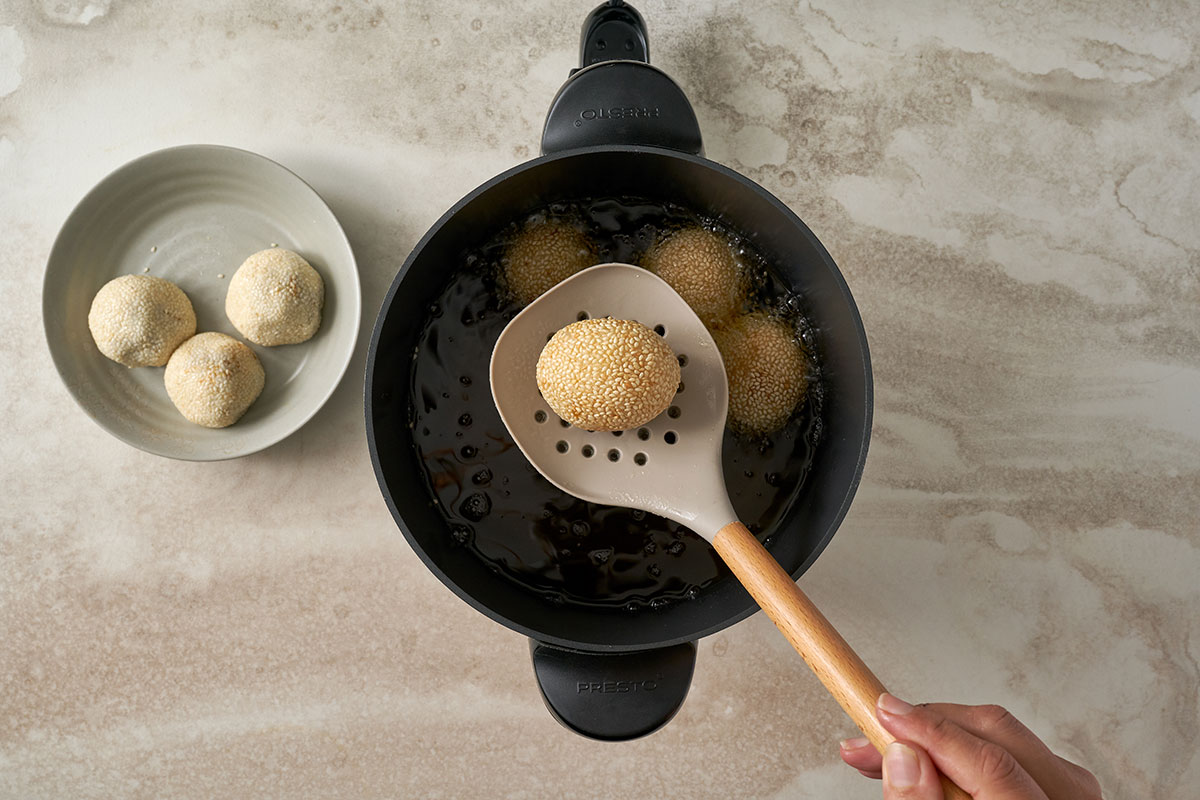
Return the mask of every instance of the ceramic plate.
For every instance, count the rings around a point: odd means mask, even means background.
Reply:
[[[316,192],[292,172],[262,156],[229,147],[199,145],[172,148],[148,154],[117,169],[86,195],[67,219],[51,250],[43,290],[43,322],[53,360],[69,391],[85,412],[112,435],[145,451],[172,458],[202,461],[239,457],[266,448],[296,431],[320,409],[342,378],[353,352],[361,316],[360,284],[353,253],[337,220]],[[108,281],[123,274],[146,274],[166,278],[180,286],[190,298],[197,316],[197,332],[220,331],[244,341],[223,312],[229,279],[248,255],[275,245],[298,252],[321,274],[326,288],[321,327],[311,340],[297,345],[266,347],[248,343],[264,365],[266,380],[262,394],[238,423],[223,429],[207,429],[187,421],[172,404],[163,385],[163,367],[126,368],[99,353],[86,322],[94,294]]]

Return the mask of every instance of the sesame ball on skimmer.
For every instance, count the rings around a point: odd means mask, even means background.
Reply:
[[[578,321],[559,330],[544,347],[537,363],[537,384],[545,400],[560,417],[575,426],[591,431],[619,431],[635,428],[648,422],[668,408],[680,382],[680,367],[675,355],[660,335],[638,321],[604,318]]]

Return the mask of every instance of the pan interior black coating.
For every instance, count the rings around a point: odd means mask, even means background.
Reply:
[[[871,385],[866,338],[850,293],[829,255],[803,223],[779,201],[749,179],[704,159],[652,148],[599,147],[535,159],[484,184],[457,204],[427,233],[401,269],[381,309],[368,356],[366,396],[368,439],[381,489],[401,529],[429,568],[465,601],[513,630],[562,646],[609,651],[633,650],[681,642],[713,633],[745,617],[756,608],[736,581],[720,581],[692,602],[674,604],[633,619],[624,610],[555,606],[499,577],[485,563],[453,541],[445,521],[428,496],[413,445],[408,381],[421,324],[445,283],[446,273],[465,250],[513,219],[556,201],[584,196],[657,196],[721,219],[742,233],[806,302],[806,313],[814,328],[825,396],[824,431],[805,488],[779,525],[772,552],[793,577],[803,573],[829,541],[845,513],[861,476],[870,431]]]

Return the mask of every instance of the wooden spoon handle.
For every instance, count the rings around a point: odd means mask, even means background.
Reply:
[[[788,640],[850,717],[880,752],[895,738],[881,725],[875,714],[876,699],[886,690],[883,685],[791,578],[744,525],[736,520],[722,528],[713,539],[714,547],[739,580]],[[970,800],[970,796],[942,775],[945,800]]]

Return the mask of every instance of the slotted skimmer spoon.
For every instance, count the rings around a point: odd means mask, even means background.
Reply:
[[[885,687],[735,514],[722,475],[721,453],[728,403],[728,389],[723,361],[710,333],[684,300],[662,279],[642,268],[624,264],[604,264],[585,269],[553,287],[514,317],[498,338],[490,362],[492,397],[511,436],[533,466],[555,486],[586,501],[641,509],[679,522],[711,543],[727,565],[856,724],[880,751],[895,738],[878,722],[873,708]],[[683,361],[683,389],[674,397],[672,409],[638,429],[619,436],[564,426],[537,391],[536,364],[543,347],[554,332],[580,319],[604,317],[636,320],[659,333]],[[943,777],[946,800],[970,797]]]

